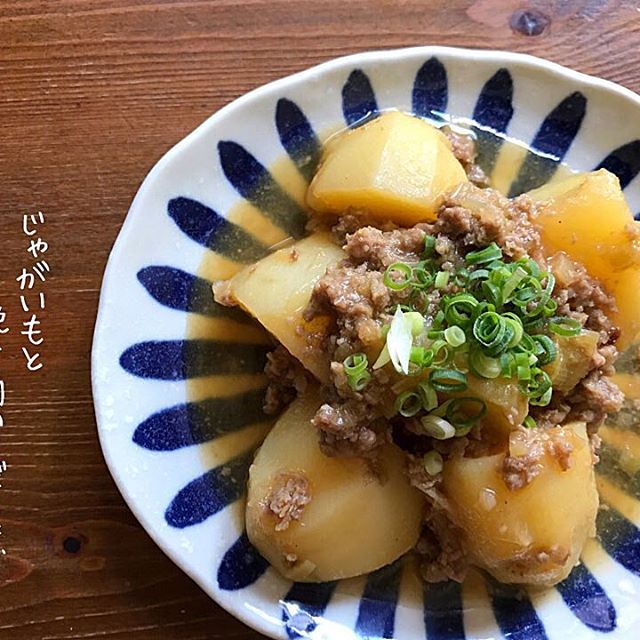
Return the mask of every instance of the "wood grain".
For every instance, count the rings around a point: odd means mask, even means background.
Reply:
[[[101,278],[108,254],[136,189],[149,168],[169,148],[219,107],[253,87],[336,56],[368,49],[434,44],[507,49],[537,54],[640,91],[640,69],[635,55],[640,45],[640,11],[635,0],[373,0],[369,1],[151,0],[5,0],[0,3],[0,217],[0,304],[7,313],[11,332],[0,337],[0,377],[6,384],[5,426],[0,431],[0,456],[10,467],[0,478],[0,544],[8,553],[0,558],[0,638],[20,640],[106,637],[112,640],[258,638],[215,605],[156,548],[125,506],[104,465],[96,435],[90,387],[90,347]],[[20,323],[23,319],[15,277],[30,260],[21,228],[22,213],[46,212],[43,235],[51,245],[46,257],[53,269],[45,287],[43,370],[28,374],[21,353]],[[514,16],[516,10],[544,17],[540,36],[521,35],[531,23]]]

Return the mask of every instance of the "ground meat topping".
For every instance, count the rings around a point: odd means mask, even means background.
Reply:
[[[529,198],[523,196],[510,200],[493,189],[480,189],[469,183],[464,183],[446,197],[433,228],[435,233],[446,235],[468,249],[482,247],[494,242],[501,246],[506,255],[515,259],[527,254],[535,259],[540,258],[540,233],[532,221],[536,207]]]
[[[265,501],[267,507],[279,520],[275,526],[275,531],[282,531],[287,529],[292,521],[299,520],[306,506],[311,500],[309,483],[306,477],[301,473],[282,473],[278,477]]]
[[[274,350],[267,354],[267,362],[265,368],[265,372],[269,381],[264,400],[263,409],[268,415],[275,415],[283,409],[298,395],[302,394],[307,388],[310,381],[310,375],[297,359],[292,356],[282,345],[278,345]]]
[[[480,187],[489,187],[489,178],[482,169],[476,162],[476,149],[475,140],[473,136],[466,134],[456,133],[451,127],[445,126],[441,130],[447,137],[451,145],[453,154],[463,167],[469,180],[476,185]]]

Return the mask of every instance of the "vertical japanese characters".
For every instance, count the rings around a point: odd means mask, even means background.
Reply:
[[[26,368],[30,371],[37,371],[44,366],[38,349],[44,341],[39,315],[45,308],[45,293],[43,288],[50,270],[48,262],[43,257],[49,249],[49,245],[41,236],[41,228],[45,222],[45,216],[41,211],[36,214],[24,214],[22,228],[27,240],[27,247],[26,251],[30,258],[27,266],[23,266],[21,272],[16,279],[19,284],[21,308],[24,314],[20,334],[25,337],[25,343],[21,348],[25,361]]]

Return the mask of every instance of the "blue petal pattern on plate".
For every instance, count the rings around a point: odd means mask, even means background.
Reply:
[[[597,631],[604,632],[609,632],[616,628],[616,612],[613,604],[601,586],[584,564],[580,564],[572,572],[569,577],[557,586],[559,592],[574,614],[587,626]]]
[[[274,178],[269,171],[241,145],[233,141],[222,141],[218,145],[221,166],[225,175],[241,196],[256,207],[275,224],[295,238],[303,237],[305,228],[306,215],[302,209]]]
[[[242,497],[244,493],[249,466],[253,458],[252,451],[233,459],[209,471],[200,477],[192,481],[180,490],[167,509],[165,517],[168,524],[173,527],[180,528],[189,527],[202,522]]]
[[[618,176],[622,189],[626,188],[633,179],[637,176],[640,171],[640,140],[635,140],[612,151],[595,169],[604,168]]]
[[[176,338],[172,340],[145,341],[128,347],[120,357],[120,365],[129,373],[149,381],[182,381],[211,375],[228,376],[230,386],[236,374],[259,374],[263,369],[268,346],[237,341]],[[140,423],[131,435],[136,444],[149,451],[168,452],[205,443],[266,420],[261,410],[264,388],[210,397],[161,409]],[[236,141],[226,140],[218,143],[218,161],[227,180],[242,198],[285,233],[295,238],[304,235],[305,215],[301,207],[258,158]],[[201,202],[185,195],[167,201],[167,213],[182,233],[204,247],[242,266],[269,253],[269,243],[247,224],[229,220]],[[181,489],[166,508],[166,522],[176,529],[197,526],[243,497],[254,446],[248,441],[243,452],[194,479]],[[542,155],[527,153],[509,190],[512,196],[542,184],[552,177],[579,132],[588,106],[586,96],[576,91],[560,102],[542,122],[530,146]],[[233,320],[240,329],[250,323],[244,313],[215,304],[211,296],[211,280],[168,265],[149,265],[138,271],[138,280],[154,300],[167,308],[212,319]],[[500,67],[489,77],[477,97],[472,116],[478,143],[478,163],[490,175],[513,115],[514,78],[508,68]],[[369,575],[359,604],[353,632],[363,638],[393,638],[404,561],[400,560]],[[274,127],[283,148],[305,181],[310,180],[320,158],[321,144],[308,115],[291,99],[282,96],[274,107]],[[618,614],[597,578],[582,564],[557,588],[568,608],[587,627],[601,632],[614,631]],[[280,603],[284,628],[289,638],[317,638],[315,632],[339,582],[317,584],[294,583]],[[458,583],[424,585],[423,610],[428,639],[465,639],[462,591]],[[546,632],[530,600],[521,593],[489,581],[488,585],[495,617],[504,636],[514,640],[545,640]],[[443,122],[449,101],[448,69],[436,56],[423,62],[409,90],[414,114]],[[250,588],[267,570],[268,564],[250,544],[245,531],[241,532],[214,569],[220,589],[234,591]],[[640,577],[640,531],[613,507],[599,513],[598,524],[602,546],[617,563]],[[369,76],[361,69],[353,69],[341,90],[343,120],[352,127],[377,114],[380,108]],[[597,165],[617,174],[624,189],[640,173],[640,140],[634,140],[615,149]],[[618,466],[618,454],[611,446],[603,446],[600,473],[640,498],[640,479],[627,477]]]
[[[310,123],[299,107],[290,100],[283,98],[278,101],[276,109],[276,126],[281,142],[287,153],[305,179],[310,183],[320,158],[321,144]]]
[[[212,294],[212,282],[179,269],[167,266],[149,266],[140,270],[137,275],[138,279],[152,297],[161,304],[172,309],[199,314],[212,317],[222,317],[243,323],[250,323],[251,321],[245,313],[234,307],[225,307],[214,302]]]
[[[266,361],[266,353],[270,350],[267,346],[261,345],[216,341],[211,340],[195,339],[191,340],[151,341],[136,344],[128,348],[121,356],[120,363],[125,370],[136,376],[161,380],[182,380],[215,374],[252,373],[263,372]]]
[[[514,183],[511,187],[509,195],[512,197],[540,186],[548,181],[553,175],[557,169],[558,163],[563,160],[579,130],[585,115],[587,106],[587,100],[581,92],[574,92],[558,104],[545,119],[531,143],[533,149],[544,155],[528,154],[525,159]]]
[[[356,631],[364,638],[393,638],[396,611],[400,585],[403,571],[403,560],[401,559],[390,565],[382,568],[372,573],[368,576],[359,607],[358,617],[356,623]]]
[[[245,263],[253,263],[268,253],[268,248],[253,236],[241,227],[229,221],[210,208],[195,200],[184,197],[178,197],[168,202],[168,213],[182,231],[189,237],[200,244],[234,260]]]
[[[463,608],[461,588],[458,583],[452,581],[444,583],[424,585],[424,617],[428,640],[463,640],[465,637],[462,612]]]
[[[505,134],[514,112],[512,103],[513,95],[513,81],[511,75],[507,69],[501,68],[484,84],[475,106],[472,118],[477,125],[473,129],[477,138],[477,162],[487,175],[491,175],[499,151],[503,141],[502,137],[494,134]]]
[[[414,83],[412,94],[412,110],[417,115],[434,120],[442,120],[447,107],[448,99],[448,85],[446,68],[439,59],[432,57],[423,64],[417,73]]]
[[[337,582],[311,583],[295,582],[281,602],[282,612],[282,617],[288,637],[293,638],[306,637],[315,630],[318,624],[318,620],[324,612],[336,588]]]
[[[217,572],[217,581],[221,589],[228,591],[234,591],[246,588],[252,584],[264,574],[268,567],[268,563],[256,550],[249,541],[245,531],[224,555]]]
[[[243,428],[266,419],[262,410],[265,388],[230,396],[213,397],[197,402],[186,403],[162,410],[154,414],[141,423],[134,432],[133,437],[134,442],[145,449],[156,451],[170,451],[192,445],[205,443],[223,435],[235,432]]]
[[[521,589],[513,588],[498,583],[491,578],[486,584],[491,594],[491,598],[494,614],[499,627],[505,637],[514,640],[546,640],[547,636],[543,625],[536,613],[529,598]]]
[[[350,75],[342,90],[342,105],[345,121],[349,126],[353,126],[378,113],[378,105],[368,76],[362,70],[354,70]]]

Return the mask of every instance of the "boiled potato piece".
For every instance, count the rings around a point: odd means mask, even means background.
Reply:
[[[386,113],[360,127],[341,134],[328,144],[317,172],[307,192],[307,203],[314,210],[321,213],[341,213],[350,208],[364,211],[377,218],[410,226],[420,221],[436,219],[436,211],[444,193],[467,179],[465,171],[452,153],[450,143],[444,134],[418,118],[394,111]]]
[[[306,335],[322,335],[327,328],[328,318],[318,317],[310,322],[303,320],[302,314],[310,299],[314,285],[330,266],[335,264],[346,256],[327,233],[316,233],[288,247],[277,251],[238,273],[227,284],[228,295],[256,319],[270,332],[309,370],[320,380],[326,382],[328,378],[328,360],[320,349],[308,350]]]
[[[575,175],[563,180],[529,192],[529,196],[541,205],[541,211],[535,222],[541,227],[543,244],[549,255],[558,251],[564,251],[573,259],[583,264],[589,274],[601,281],[608,292],[614,296],[618,305],[618,312],[611,318],[623,331],[617,346],[623,349],[631,343],[640,330],[640,286],[640,257],[637,225],[621,191],[618,178],[608,171],[602,169],[595,172]]]
[[[468,375],[468,389],[460,395],[478,397],[486,402],[487,412],[483,420],[485,427],[500,439],[506,440],[512,430],[521,425],[528,412],[528,399],[520,390],[517,383],[503,378],[489,379]]]
[[[549,437],[564,438],[573,446],[569,469],[563,470],[557,460],[546,453],[540,462],[542,471],[525,487],[511,491],[506,486],[500,472],[505,453],[477,458],[452,458],[445,463],[443,474],[443,490],[450,503],[453,521],[464,531],[466,546],[474,563],[487,570],[502,582],[538,585],[552,585],[565,578],[576,563],[587,538],[595,535],[595,522],[598,500],[590,449],[584,422],[556,428],[545,431]]]
[[[317,431],[309,422],[321,404],[317,392],[311,392],[295,401],[277,423],[264,442],[250,468],[246,514],[247,532],[250,540],[265,558],[284,576],[293,580],[311,582],[341,579],[366,573],[392,562],[413,547],[418,539],[422,518],[423,498],[418,490],[410,486],[404,469],[404,455],[395,445],[385,444],[380,452],[379,464],[374,468],[361,458],[329,458],[320,451]],[[283,503],[278,498],[278,490],[288,495],[295,495],[294,487],[304,488],[305,498],[296,497],[301,508],[297,518],[290,519],[287,523],[271,509],[275,499],[277,511]]]
[[[584,329],[579,335],[566,337],[556,336],[555,340],[558,350],[555,360],[543,368],[549,375],[553,384],[553,388],[565,393],[570,391],[581,380],[588,374],[592,367],[592,362],[597,350],[599,333]]]

